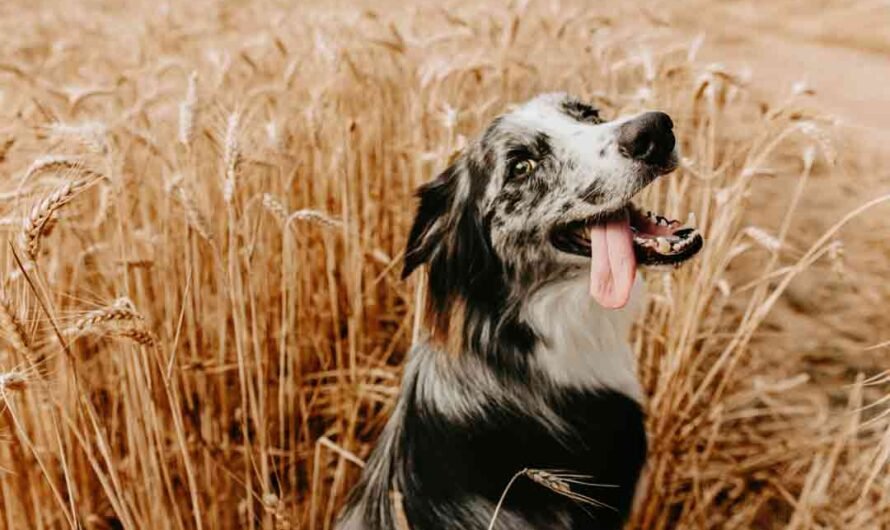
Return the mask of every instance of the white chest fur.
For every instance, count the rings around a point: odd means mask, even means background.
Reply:
[[[590,390],[609,389],[621,392],[639,402],[642,398],[642,390],[637,376],[635,357],[628,341],[630,328],[643,299],[644,284],[638,275],[630,301],[624,308],[616,310],[602,308],[588,295],[588,280],[585,275],[572,279],[547,285],[536,292],[525,307],[523,315],[525,320],[542,339],[535,353],[535,365],[557,386]]]

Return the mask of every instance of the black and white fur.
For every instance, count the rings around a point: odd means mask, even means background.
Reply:
[[[630,304],[619,310],[602,309],[588,294],[589,258],[558,251],[549,240],[553,228],[563,223],[609,214],[622,206],[664,170],[627,157],[616,140],[621,124],[633,118],[604,122],[594,108],[564,94],[544,94],[498,118],[442,174],[419,190],[420,203],[406,248],[404,277],[423,264],[427,265],[426,333],[410,354],[398,403],[337,524],[341,530],[389,530],[397,528],[391,492],[400,491],[405,515],[412,530],[486,529],[501,494],[513,475],[524,468],[556,470],[587,476],[596,486],[572,485],[575,491],[603,503],[604,508],[581,504],[524,479],[515,481],[496,519],[496,529],[617,529],[627,517],[646,454],[642,393],[628,336],[643,287],[638,279]],[[532,172],[519,161],[533,160]]]

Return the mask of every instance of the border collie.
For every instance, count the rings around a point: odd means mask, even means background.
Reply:
[[[339,519],[340,530],[404,530],[405,519],[411,530],[485,530],[510,479],[524,469],[547,470],[573,477],[569,497],[527,480],[516,480],[502,500],[494,529],[618,529],[627,517],[647,451],[641,389],[628,336],[642,292],[642,282],[636,278],[637,265],[679,265],[698,253],[704,242],[696,230],[633,207],[631,199],[656,178],[677,168],[673,122],[664,112],[650,112],[605,123],[593,107],[565,94],[544,94],[495,119],[440,176],[418,189],[419,205],[407,242],[403,278],[425,263],[427,271],[422,339],[412,348],[397,405]]]

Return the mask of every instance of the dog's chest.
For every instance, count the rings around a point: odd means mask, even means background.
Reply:
[[[597,500],[600,505],[581,505],[528,480],[516,481],[503,503],[503,512],[521,523],[497,528],[590,528],[592,515],[598,523],[597,529],[618,529],[628,513],[646,452],[646,443],[642,410],[637,402],[618,392],[602,391],[567,390],[549,404],[564,423],[561,430],[556,431],[526,410],[512,406],[492,407],[482,421],[460,422],[409,407],[402,445],[411,448],[410,483],[414,490],[405,507],[414,528],[484,528],[492,509],[512,477],[522,469],[546,470],[583,478],[571,485],[573,494]],[[463,506],[483,506],[486,516],[475,520],[465,509],[444,515],[431,512],[428,502]],[[552,523],[555,517],[567,518],[561,527]],[[442,526],[443,517],[452,522],[453,526]]]
[[[643,395],[637,378],[635,359],[628,341],[630,329],[641,301],[644,286],[638,277],[630,303],[624,309],[608,310],[601,307],[588,295],[587,277],[581,277],[548,285],[535,292],[524,309],[523,317],[540,338],[531,364],[556,386],[579,390],[615,390],[639,402]]]

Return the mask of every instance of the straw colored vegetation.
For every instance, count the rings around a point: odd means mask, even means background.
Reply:
[[[880,357],[887,284],[879,269],[889,256],[879,232],[848,230],[848,223],[866,223],[885,200],[877,191],[856,204],[814,209],[839,178],[866,172],[850,163],[830,121],[811,108],[805,88],[755,99],[744,76],[697,60],[701,40],[674,32],[661,18],[598,12],[571,2],[485,7],[479,2],[446,2],[444,8],[285,7],[288,2],[128,2],[126,7],[84,0],[60,8],[53,2],[5,2],[0,30],[0,225],[6,240],[0,251],[0,527],[110,529],[327,528],[394,404],[401,366],[414,333],[414,283],[399,280],[401,252],[413,208],[412,190],[440,170],[466,139],[506,106],[545,90],[569,90],[597,103],[607,117],[656,107],[674,116],[684,157],[680,171],[647,191],[643,204],[681,218],[691,211],[708,241],[700,257],[679,272],[646,272],[651,296],[633,338],[648,399],[651,458],[631,528],[795,528],[873,529],[890,526],[890,421]],[[823,310],[800,293],[801,280],[815,292],[829,286],[835,318],[848,322],[798,334],[792,324]],[[571,479],[527,469],[519,478],[571,493]],[[807,340],[843,335],[847,349]]]

